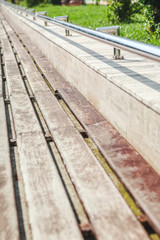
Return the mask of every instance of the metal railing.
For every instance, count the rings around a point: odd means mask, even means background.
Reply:
[[[120,26],[111,26],[107,27],[102,27],[96,28],[96,31],[100,31],[100,32],[112,34],[118,36],[120,36]],[[121,54],[121,50],[117,48],[114,48],[113,51],[113,57],[115,60],[118,59],[124,59],[123,55],[122,57]]]
[[[39,13],[29,12],[27,13],[35,17],[33,18],[38,18],[42,20],[44,20],[44,22],[52,23],[62,27],[66,30],[80,33],[86,36],[97,40],[104,43],[107,43],[118,49],[123,49],[128,51],[157,61],[160,62],[160,47],[154,46],[149,44],[143,43],[118,36],[107,33],[102,32],[84,27],[73,24],[65,21],[61,21],[57,18],[53,18],[46,16],[43,15]],[[23,8],[13,4],[1,0],[0,2],[8,5],[21,12],[26,12],[26,9]],[[69,33],[68,36],[70,35]]]

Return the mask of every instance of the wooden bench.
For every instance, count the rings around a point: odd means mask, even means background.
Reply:
[[[21,239],[19,238],[19,234],[18,227],[19,229],[18,218],[16,208],[16,204],[14,194],[13,180],[11,164],[10,159],[10,151],[9,144],[7,127],[5,109],[4,101],[3,96],[3,81],[2,76],[1,67],[0,68],[0,239],[15,240]],[[1,58],[0,60],[0,66],[1,66]]]
[[[44,82],[33,63],[26,55],[27,62],[23,60],[26,54],[25,49],[18,47],[17,41],[14,41],[13,34],[10,35],[11,39],[15,48],[18,49],[18,56],[22,64],[36,100],[43,115],[54,141],[56,144],[78,193],[79,196],[85,208],[95,232],[95,235],[100,239],[106,239],[106,235],[110,238],[122,239],[122,236],[118,235],[118,232],[123,232],[123,239],[128,239],[134,236],[133,239],[137,239],[140,236],[146,239],[149,239],[140,225],[124,201],[122,197],[93,154],[81,136],[63,110],[52,93],[48,92],[48,88],[47,84],[43,86],[43,92],[41,86],[41,82]],[[34,71],[36,74],[33,79],[32,75]],[[113,221],[113,216],[117,217]],[[36,81],[37,85],[34,85]],[[30,67],[31,71],[28,70]]]
[[[54,164],[44,136],[41,129],[38,121],[27,93],[21,76],[13,53],[6,36],[1,25],[0,27],[1,33],[4,33],[1,36],[2,47],[4,54],[6,75],[9,93],[15,127],[18,152],[21,170],[23,178],[25,195],[30,228],[32,239],[38,240],[43,239],[82,239],[82,236],[66,194],[55,165]],[[0,227],[1,232],[5,230],[5,226],[3,230]],[[14,237],[13,239],[18,239]],[[10,217],[12,219],[11,214]]]
[[[106,239],[126,240],[149,239],[148,235],[134,215],[115,186],[82,137],[60,105],[34,64],[26,50],[19,41],[16,35],[6,21],[3,22],[12,42],[31,88],[34,97],[45,120],[53,140],[56,145],[87,214],[96,238],[101,240]],[[1,31],[3,34],[1,39],[5,60],[6,75],[14,121],[15,126],[20,163],[24,184],[25,194],[28,207],[29,222],[31,229],[33,239],[83,239],[79,228],[68,200],[57,171],[52,159],[45,139],[27,93],[10,45],[1,25]],[[38,51],[32,46],[30,51],[53,90],[57,90],[60,95],[97,145],[103,155],[139,204],[157,231],[160,231],[156,222],[160,218],[150,209],[155,203],[158,211],[159,192],[158,188],[159,184],[159,177],[151,168],[118,133],[75,88],[70,87],[58,73],[49,64],[46,58],[38,52],[34,56],[34,51]],[[31,44],[24,34],[21,34],[21,38],[25,40],[28,50]],[[147,176],[151,177],[151,185],[147,186],[145,181],[149,180]],[[153,174],[153,178],[149,175],[148,170]],[[45,69],[45,63],[50,67]],[[151,198],[153,198],[151,204],[149,203]],[[11,67],[13,62],[14,69]],[[149,191],[151,186],[153,189]]]
[[[93,140],[109,164],[119,177],[120,179],[134,198],[139,206],[143,210],[147,217],[150,223],[151,223],[158,233],[160,233],[160,177],[153,169],[129,144],[117,131],[109,122],[104,119],[99,117],[99,113],[98,113],[95,108],[93,112],[93,106],[74,88],[68,88],[57,90],[63,99],[80,122],[84,127],[89,135]],[[91,117],[95,115],[96,121]],[[88,108],[91,111],[87,111]],[[88,119],[92,119],[89,122]]]
[[[86,130],[90,136],[96,144],[106,160],[119,177],[128,190],[134,198],[139,206],[143,210],[147,217],[149,221],[159,234],[160,232],[160,216],[159,212],[160,208],[160,177],[145,160],[141,157],[115,129],[104,118],[74,87],[70,87],[68,83],[63,85],[64,80],[58,73],[59,84],[57,86],[57,79],[54,79],[54,77],[57,73],[52,75],[51,74],[51,78],[47,78],[55,91],[57,90],[63,99],[76,117]],[[40,58],[40,50],[36,49],[33,44],[30,44],[29,38],[24,34],[20,34],[23,41],[34,57],[39,66],[42,71],[52,72],[52,67],[44,56]],[[45,70],[45,65],[49,66],[49,71]]]
[[[147,219],[157,232],[160,233],[160,217],[159,213],[160,207],[160,177],[144,159],[138,154],[118,132],[112,126],[80,93],[76,89],[72,87],[67,83],[63,84],[64,80],[54,69],[54,73],[49,76],[48,80],[53,89],[59,93],[62,98],[66,103],[72,112],[85,129],[89,135],[96,144],[98,148],[105,158],[107,162],[111,167],[114,170],[135,200],[138,205],[146,215]],[[23,41],[34,57],[39,66],[42,71],[45,71],[46,75],[52,72],[52,66],[44,56],[39,57],[40,55],[40,50],[36,49],[33,44],[30,44],[29,38],[24,34],[20,34]],[[57,78],[53,77],[58,74],[58,85],[57,82]],[[46,65],[49,66],[49,70],[44,68]]]

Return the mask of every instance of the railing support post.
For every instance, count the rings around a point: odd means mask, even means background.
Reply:
[[[108,27],[100,27],[95,30],[105,33],[116,35],[116,36],[120,36],[120,26],[112,26]],[[124,59],[123,55],[122,57],[121,54],[121,50],[116,48],[113,48],[113,57],[115,60],[120,59]]]
[[[66,16],[57,16],[53,18],[56,20],[68,22],[69,20],[69,19],[68,15],[64,15]],[[71,36],[70,31],[67,29],[65,29],[65,35],[67,36]]]
[[[47,16],[47,11],[43,11],[39,12],[36,12],[35,16],[40,15]],[[44,25],[47,26],[47,21],[44,21]],[[34,20],[35,20],[35,19],[34,18]]]

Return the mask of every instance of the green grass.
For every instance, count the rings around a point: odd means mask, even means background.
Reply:
[[[107,6],[86,5],[78,6],[55,6],[51,4],[39,4],[38,6],[34,6],[35,11],[47,11],[47,15],[51,17],[57,16],[68,15],[69,15],[69,22],[71,22],[78,25],[95,29],[98,27],[102,27],[111,25],[108,21],[106,11]],[[155,39],[154,36],[149,34],[142,14],[136,14],[131,20],[130,22],[123,22],[119,24],[121,27],[121,36],[135,40],[151,44],[160,46],[160,39]],[[24,3],[20,4],[24,6]]]

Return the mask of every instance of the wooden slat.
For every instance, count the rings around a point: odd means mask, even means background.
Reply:
[[[74,88],[68,89],[60,89],[59,92],[60,94],[72,111],[77,117],[83,125],[106,159],[110,165],[119,176],[122,181],[135,199],[138,204],[143,210],[147,216],[147,217],[158,233],[160,233],[160,177],[145,160],[141,157],[117,131],[106,121],[100,122],[98,118],[96,123],[87,120],[92,119],[93,115],[96,116],[98,114],[95,108],[93,114],[92,107],[84,97]],[[91,106],[91,110],[85,110]]]
[[[20,34],[20,36],[22,40],[26,46],[29,50],[32,55],[33,55],[36,62],[44,74],[47,79],[54,90],[66,87],[70,86],[69,85],[69,83],[64,80],[64,79],[53,66],[47,59],[43,54],[41,57],[41,51],[37,48],[34,45],[28,37],[24,34]]]
[[[102,240],[107,238],[110,239],[131,239],[135,240],[139,238],[148,239],[147,235],[136,219],[118,191],[94,156],[77,130],[73,126],[68,117],[66,116],[61,107],[55,99],[52,93],[45,95],[45,91],[42,92],[38,90],[38,84],[37,89],[34,93],[38,104],[55,141],[62,156],[65,164],[73,182],[74,182],[78,193],[84,205],[95,230],[97,235],[97,238]],[[33,81],[28,72],[28,79],[32,87],[32,81]],[[22,55],[22,51],[18,53]],[[25,61],[24,63],[24,70],[25,68]],[[35,78],[34,81],[38,81]],[[22,138],[20,142],[23,142]]]
[[[37,84],[38,86],[38,91],[44,91],[45,88],[45,91],[49,91],[49,90],[48,86],[46,89],[46,84],[40,73],[33,63],[33,62],[30,57],[26,50],[24,48],[11,28],[7,27],[7,23],[6,25],[6,29],[10,29],[10,33],[13,33],[10,36],[11,40],[15,43],[14,45],[16,52],[18,52],[19,59],[24,67],[25,65],[25,70],[26,76],[32,79],[32,88],[36,93],[37,89]]]
[[[8,85],[10,89],[11,92],[10,93],[11,95],[17,93],[15,94],[19,93],[24,94],[26,93],[25,87],[22,81],[22,76],[21,78],[20,73],[17,65],[15,61],[9,60],[10,61],[5,61],[6,78],[10,79],[10,81],[8,81]],[[3,40],[2,43],[5,43],[6,40]],[[5,50],[6,48],[4,47],[3,49]],[[17,85],[20,84],[20,86]]]
[[[158,174],[127,142],[107,121],[96,124],[88,126],[87,131],[100,150],[111,166],[119,176],[123,183],[124,183],[135,199],[138,205],[142,208],[150,222],[158,233],[160,233],[160,177]]]
[[[77,131],[72,125],[69,120],[67,120],[65,115],[61,108],[55,100],[53,100],[53,95],[48,94],[46,99],[40,92],[34,94],[37,98],[37,101],[45,118],[53,137],[64,160],[68,170],[74,183],[81,198],[93,225],[99,238],[97,239],[105,239],[106,234],[112,224],[114,225],[112,217],[116,212],[117,218],[117,223],[114,229],[112,225],[113,230],[109,232],[112,237],[116,234],[116,231],[120,231],[122,222],[124,222],[126,218],[128,222],[133,221],[132,226],[139,229],[135,234],[134,239],[139,235],[145,237],[145,235],[140,227],[132,215],[130,211],[124,202],[121,196],[117,191],[109,179],[102,170],[100,165],[97,162],[93,155],[85,144],[83,140]],[[127,228],[122,230],[127,232],[129,236],[133,230]],[[100,216],[100,222],[95,219],[99,219],[98,216]],[[81,178],[81,177],[84,178],[84,183]],[[122,211],[123,212],[119,211],[119,206]],[[117,199],[117,202],[113,200],[113,199]],[[92,185],[92,188],[89,192],[89,190]],[[98,192],[96,197],[95,192]],[[106,224],[108,228],[104,227]],[[98,179],[96,178],[98,173]],[[101,201],[98,199],[101,198]],[[105,219],[108,218],[108,221]],[[101,170],[103,173],[102,175]]]
[[[67,116],[58,102],[51,92],[47,93],[47,94],[44,92],[36,92],[34,94],[38,104],[41,111],[46,120],[49,119],[51,120],[47,121],[47,125],[49,126],[50,130],[54,130],[53,131],[59,128],[73,127],[73,123],[71,121]],[[54,121],[54,124],[52,124],[52,121]]]
[[[34,55],[34,58],[36,62],[44,74],[50,84],[54,90],[61,89],[59,88],[69,87],[69,83],[64,80],[64,79],[53,66],[42,53],[34,44],[31,40],[26,34],[22,33],[18,33],[23,42],[30,52],[33,57]],[[11,28],[8,24],[6,20],[2,20],[5,25],[6,29],[11,35],[11,39],[16,43],[15,46],[17,51],[20,51],[23,46],[22,45],[17,38],[17,37]],[[25,52],[24,56],[21,57],[21,60],[23,63],[24,59],[29,58],[27,57]],[[17,29],[17,25],[13,25],[15,29]],[[27,66],[26,68],[26,73],[27,71]]]
[[[70,108],[74,113],[78,120],[84,125],[94,124],[95,123],[104,121],[106,119],[90,104],[80,92],[73,87],[69,87],[71,88],[67,88],[59,89],[58,91],[61,96],[65,101]]]
[[[67,127],[73,126],[72,122],[67,117],[62,108],[57,102],[56,98],[54,98],[52,93],[50,92],[48,87],[41,75],[37,70],[29,56],[28,56],[26,51],[23,47],[20,42],[17,41],[17,39],[16,35],[12,32],[12,34],[10,37],[13,42],[15,48],[18,52],[18,55],[22,62],[22,64],[25,70],[26,75],[33,91],[34,95],[38,102],[41,110],[41,112],[44,108],[48,110],[49,108],[49,111],[45,111],[45,115],[46,119],[51,118],[49,119],[53,119],[56,114],[57,118],[54,121],[54,127],[55,129],[59,127],[59,126],[64,127],[69,126]],[[15,100],[17,103],[17,108],[20,114],[21,109],[20,105],[23,105],[23,100],[25,103],[25,97],[24,99],[20,96],[19,100],[18,100],[17,96]],[[25,116],[26,121],[30,121],[28,120],[32,118],[29,115],[29,111],[27,111],[25,115]],[[22,129],[23,129],[25,133],[25,129],[26,123]],[[34,122],[30,124],[34,127]],[[27,62],[22,60],[25,59],[23,58],[27,59]],[[32,129],[31,125],[30,128]],[[31,69],[31,71],[28,70]]]
[[[54,90],[60,89],[65,87],[69,87],[69,83],[66,81],[64,79],[57,71],[53,66],[53,65],[50,64],[48,60],[44,57],[45,58],[35,58],[36,61],[38,65],[43,72],[48,81]]]
[[[5,113],[5,109],[3,97],[3,84],[1,68],[1,59],[0,61],[0,239],[5,240],[16,240],[20,239],[19,230],[18,218],[17,213],[15,197],[14,193],[13,180],[11,163],[10,154],[9,142],[8,135],[6,119]],[[0,37],[0,41],[1,41],[3,37],[3,33],[1,31],[1,27],[0,30],[1,33]]]
[[[13,179],[11,167],[11,163],[9,146],[7,129],[6,122],[5,112],[3,99],[4,98],[0,97],[0,239],[3,240],[16,240],[20,239],[19,233],[19,229],[17,213],[15,200],[13,184]]]
[[[19,36],[23,41],[23,43],[32,54],[33,54],[34,58],[43,58],[45,57],[43,53],[38,49],[37,48],[34,44],[35,43],[32,43],[30,38],[24,33],[20,32],[22,33],[20,33],[16,31]]]
[[[25,134],[18,135],[17,138],[18,149],[20,157],[21,170],[23,175],[26,198],[28,205],[28,209],[29,219],[31,227],[33,239],[37,240],[38,239],[42,240],[47,239],[71,239],[73,240],[78,239],[82,239],[81,235],[66,194],[62,186],[62,184],[56,168],[53,163],[53,161],[47,147],[47,145],[41,132],[29,132]]]
[[[65,164],[86,209],[89,216],[91,222],[99,239],[103,240],[110,239],[122,240],[135,239],[149,239],[147,235],[136,219],[133,215],[131,211],[126,204],[124,200],[111,181],[86,144],[82,138],[79,134],[78,131],[73,128],[68,128],[64,129],[60,128],[53,132],[52,133]]]
[[[11,94],[13,86],[11,83],[9,86],[9,93],[11,102],[14,121],[16,131],[18,151],[20,160],[20,165],[23,178],[25,194],[28,208],[29,223],[31,228],[32,240],[57,239],[76,239],[80,240],[82,237],[76,221],[73,212],[61,181],[48,148],[48,147],[29,99],[26,93],[21,93],[21,82],[19,77],[16,88],[18,93]],[[14,64],[15,60],[10,47],[9,47],[8,51]],[[8,72],[10,62],[5,61]],[[2,47],[4,41],[8,40],[3,38]],[[7,81],[12,81],[10,76]]]

